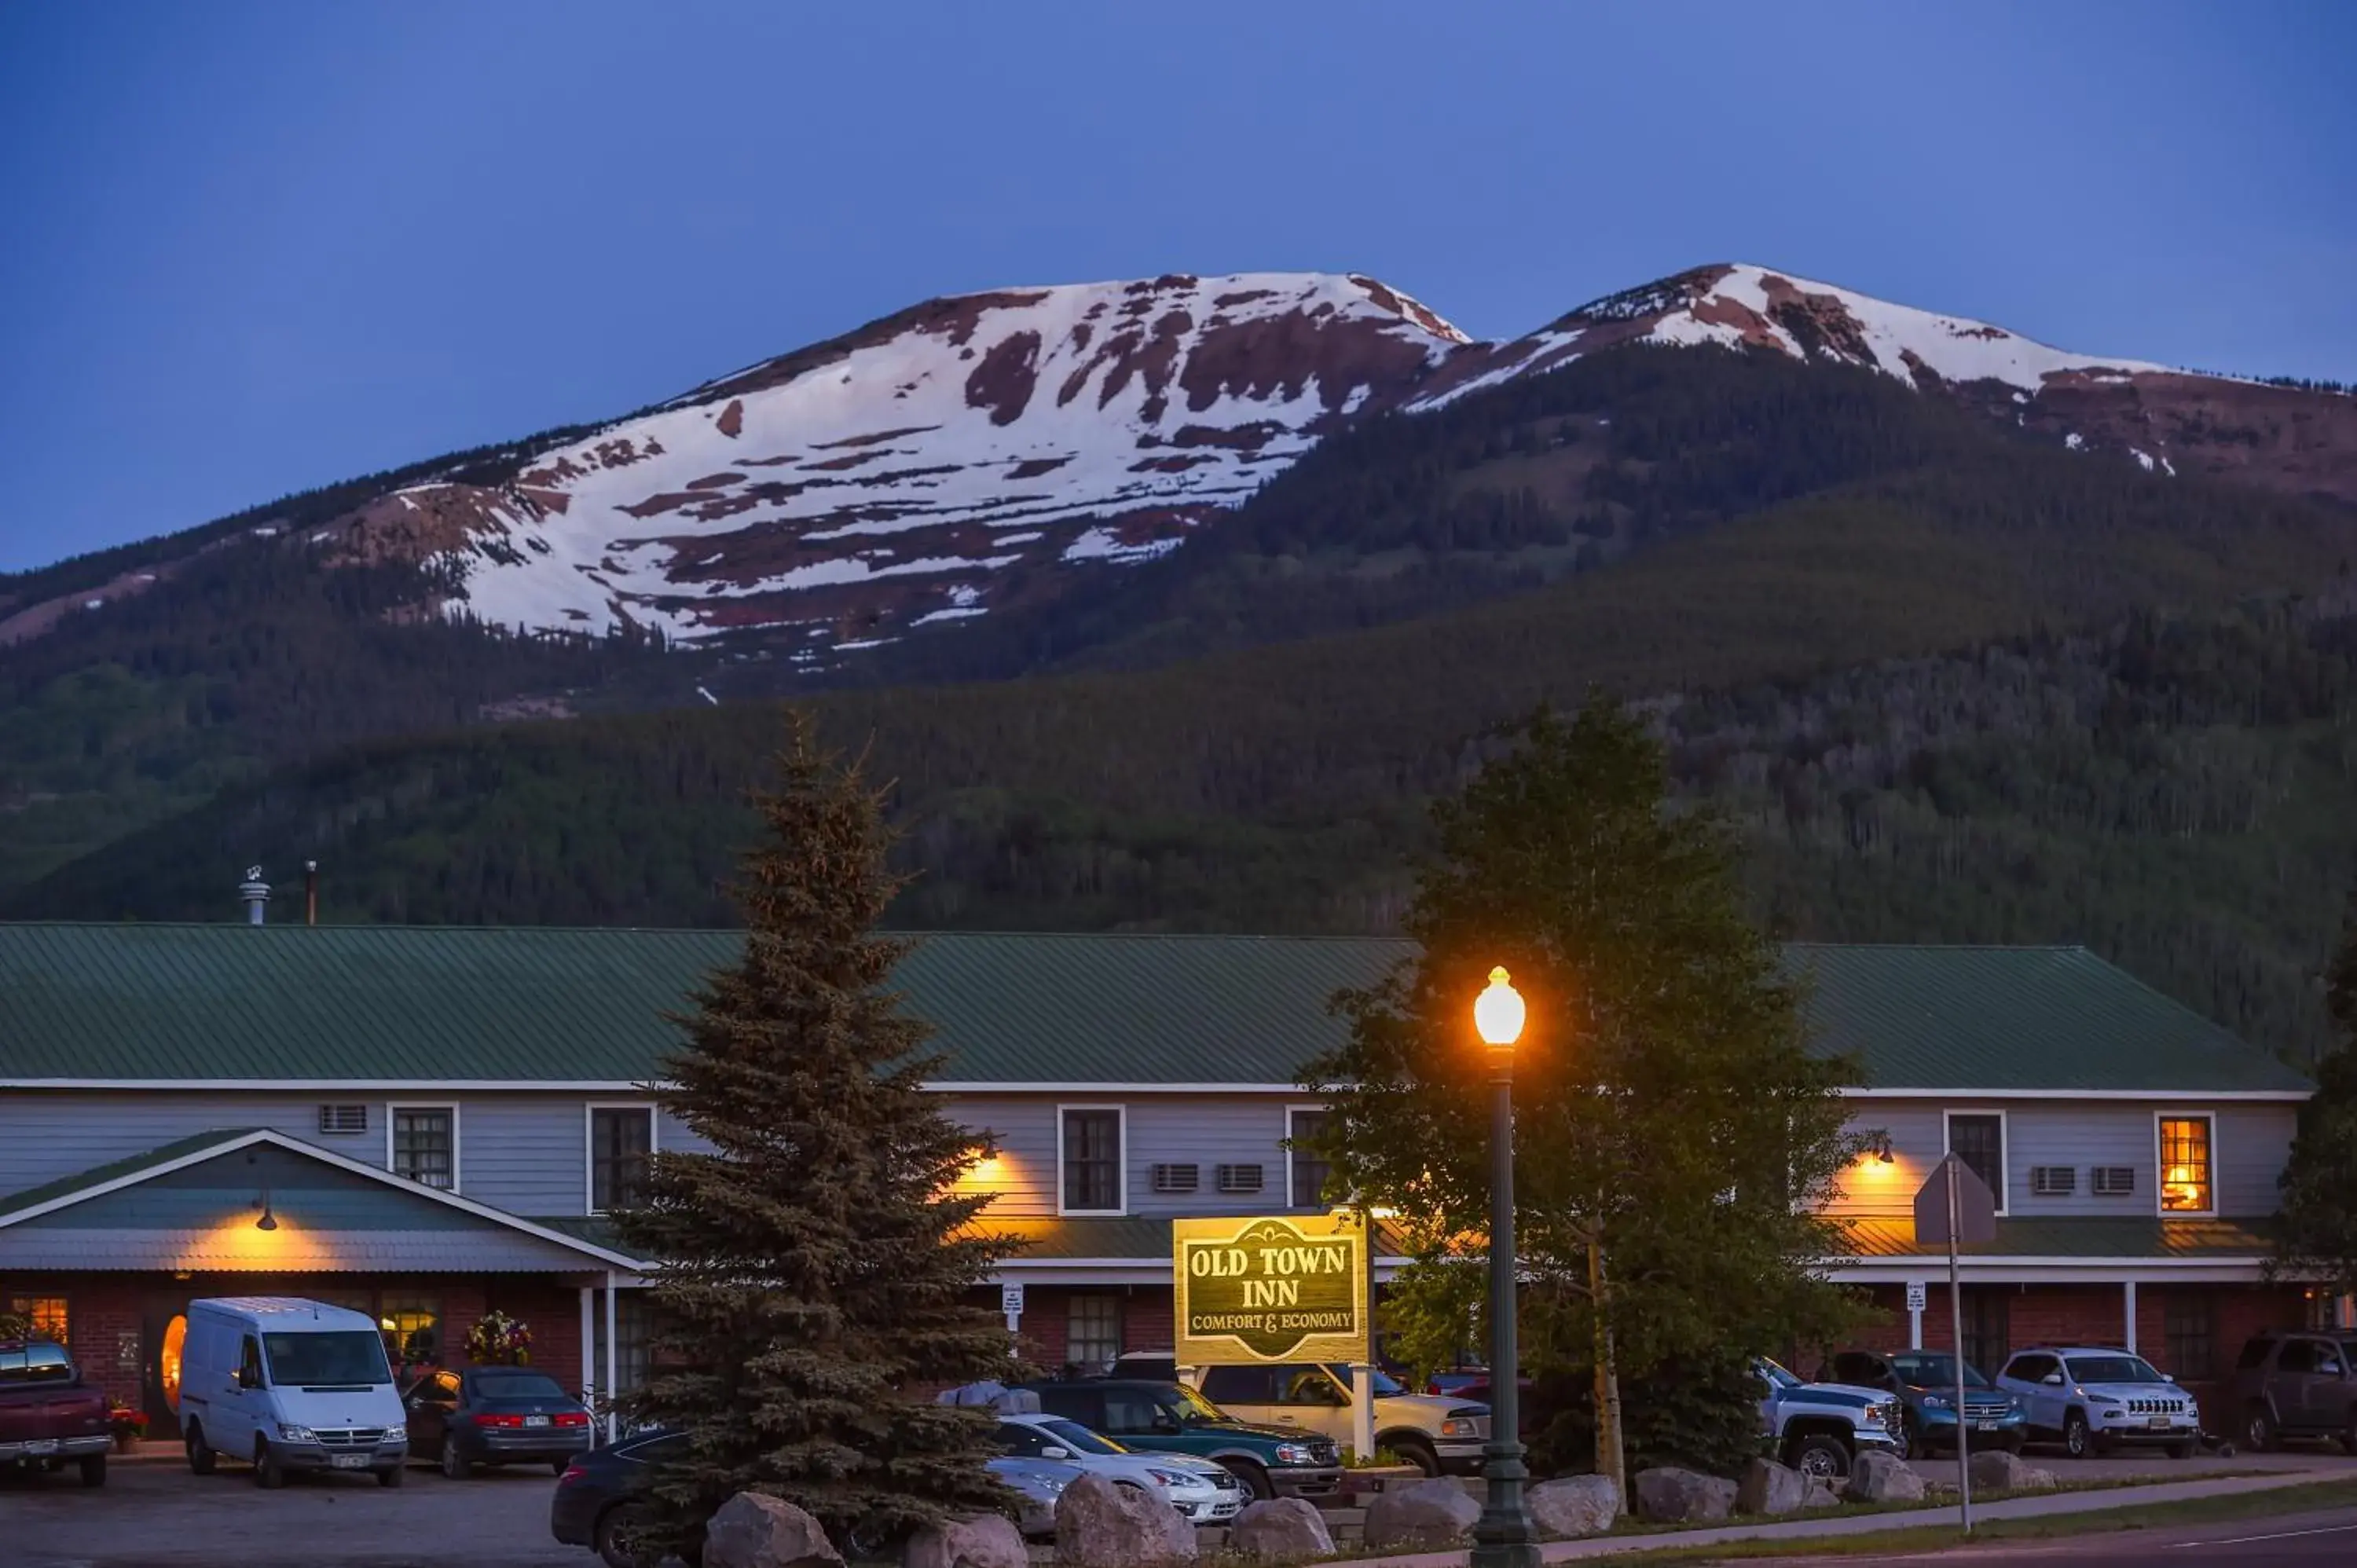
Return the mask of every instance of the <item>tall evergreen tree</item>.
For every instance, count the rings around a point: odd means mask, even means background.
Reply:
[[[2294,1144],[2279,1182],[2282,1204],[2276,1243],[2276,1271],[2292,1277],[2318,1282],[2337,1294],[2357,1293],[2357,893],[2352,893],[2338,950],[2326,972],[2327,1005],[2341,1038],[2315,1065],[2316,1093],[2300,1107]]]
[[[655,1260],[650,1376],[619,1403],[630,1419],[685,1433],[685,1454],[659,1470],[647,1545],[675,1550],[694,1541],[710,1514],[737,1491],[768,1492],[810,1510],[839,1541],[884,1539],[955,1512],[1001,1509],[1010,1498],[985,1466],[995,1452],[987,1413],[930,1403],[929,1388],[1007,1374],[1011,1347],[997,1315],[976,1294],[1006,1242],[976,1227],[987,1197],[955,1191],[980,1148],[922,1087],[942,1059],[924,1049],[931,1027],[903,1013],[888,979],[909,945],[873,933],[900,880],[888,870],[879,791],[816,745],[805,717],[795,714],[776,790],[757,800],[770,840],[746,857],[737,895],[748,927],[742,962],[713,975],[682,1024],[687,1044],[669,1060],[662,1106],[710,1145],[710,1152],[663,1153],[653,1162],[644,1205],[615,1215],[624,1243]]]
[[[1471,1026],[1471,1005],[1492,965],[1505,965],[1528,1001],[1530,1024],[1514,1055],[1515,1189],[1527,1371],[1574,1374],[1592,1391],[1598,1471],[1620,1469],[1617,1380],[1674,1380],[1700,1391],[1713,1418],[1688,1421],[1668,1453],[1631,1444],[1631,1459],[1738,1465],[1757,1429],[1742,1357],[1821,1342],[1855,1321],[1856,1302],[1814,1265],[1847,1249],[1822,1209],[1842,1168],[1871,1140],[1846,1131],[1840,1088],[1855,1069],[1804,1049],[1798,989],[1780,973],[1776,946],[1747,918],[1730,836],[1710,815],[1673,806],[1663,750],[1635,716],[1597,696],[1568,725],[1543,713],[1457,798],[1436,810],[1439,857],[1424,872],[1405,924],[1422,952],[1379,986],[1339,998],[1351,1038],[1307,1069],[1305,1082],[1331,1096],[1326,1144],[1350,1189],[1398,1211],[1410,1232],[1437,1239],[1422,1267],[1446,1278],[1453,1239],[1487,1235],[1490,1179],[1487,1063]]]

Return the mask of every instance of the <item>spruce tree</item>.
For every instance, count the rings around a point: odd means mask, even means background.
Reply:
[[[795,714],[776,791],[756,799],[768,841],[746,857],[737,895],[748,927],[742,961],[712,975],[681,1024],[687,1041],[669,1060],[662,1106],[710,1145],[710,1152],[662,1153],[652,1163],[643,1205],[614,1216],[625,1245],[659,1262],[652,1273],[650,1374],[619,1403],[630,1420],[685,1434],[682,1453],[659,1466],[643,1546],[675,1551],[694,1544],[711,1513],[737,1491],[767,1492],[810,1510],[838,1541],[879,1542],[953,1514],[1003,1509],[1012,1500],[985,1466],[996,1452],[988,1412],[931,1403],[935,1388],[1009,1373],[1010,1342],[981,1288],[1005,1243],[975,1226],[987,1197],[958,1193],[955,1183],[979,1155],[977,1135],[950,1121],[923,1086],[942,1059],[925,1049],[931,1027],[904,1013],[888,980],[909,946],[873,930],[900,884],[888,869],[880,797],[852,766],[817,747],[805,716]]]
[[[2352,894],[2337,954],[2325,973],[2328,1008],[2341,1039],[2315,1064],[2316,1093],[2300,1107],[2294,1143],[2279,1183],[2283,1200],[2276,1240],[2276,1271],[2290,1277],[2320,1283],[2336,1294],[2357,1293],[2357,894]]]

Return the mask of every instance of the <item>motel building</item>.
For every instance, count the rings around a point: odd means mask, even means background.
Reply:
[[[176,1322],[192,1297],[230,1294],[306,1294],[375,1316],[401,1367],[459,1364],[470,1325],[494,1308],[530,1325],[533,1361],[595,1396],[630,1386],[645,1369],[644,1271],[603,1219],[631,1194],[650,1153],[695,1146],[649,1093],[678,1036],[662,1017],[740,947],[730,932],[261,925],[0,924],[0,1302],[64,1337],[89,1374],[170,1431]],[[2325,1305],[2264,1277],[2268,1218],[2307,1082],[2287,1067],[2080,949],[1794,946],[1817,1047],[1861,1060],[1869,1083],[1851,1092],[1855,1125],[1888,1132],[1890,1155],[1854,1167],[1837,1206],[1857,1253],[1832,1265],[1887,1310],[1869,1344],[1949,1343],[1945,1251],[1916,1242],[1911,1198],[1943,1153],[1953,1149],[1998,1196],[1997,1239],[1964,1258],[1963,1321],[1968,1357],[1992,1373],[2012,1347],[2056,1339],[2132,1346],[2212,1402],[2248,1333],[2317,1321]],[[993,1286],[1036,1361],[1098,1367],[1123,1352],[1173,1347],[1172,1221],[1323,1212],[1324,1168],[1287,1144],[1324,1112],[1293,1082],[1302,1062],[1337,1038],[1328,997],[1374,979],[1412,950],[1394,940],[944,933],[925,938],[899,972],[909,1007],[938,1026],[944,1106],[996,1148],[971,1180],[996,1197],[991,1220],[1027,1241]],[[1376,1247],[1376,1288],[1403,1262]]]

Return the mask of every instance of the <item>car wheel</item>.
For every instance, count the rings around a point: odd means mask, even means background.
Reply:
[[[2253,1453],[2273,1452],[2278,1444],[2279,1435],[2276,1422],[2264,1406],[2255,1406],[2247,1413],[2244,1431],[2245,1446]]]
[[[645,1505],[628,1501],[610,1507],[597,1520],[593,1533],[593,1546],[606,1568],[641,1568],[646,1559],[636,1539],[650,1519]]]
[[[107,1455],[100,1454],[83,1457],[79,1462],[81,1484],[86,1487],[104,1487],[107,1476]]]
[[[2093,1448],[2093,1434],[2084,1413],[2075,1410],[2066,1413],[2061,1433],[2062,1446],[2069,1456],[2076,1460],[2090,1457]]]
[[[1903,1461],[1930,1456],[1930,1448],[1912,1414],[1903,1419],[1898,1430],[1892,1434],[1892,1451],[1895,1456]]]
[[[1847,1446],[1838,1438],[1827,1434],[1814,1434],[1797,1438],[1787,1446],[1785,1462],[1791,1467],[1814,1478],[1835,1481],[1846,1477],[1850,1467],[1850,1455]]]
[[[443,1474],[451,1480],[465,1480],[471,1476],[474,1468],[460,1449],[455,1434],[447,1434],[441,1448],[440,1467]]]
[[[2004,1439],[2001,1445],[2006,1453],[2018,1456],[2022,1454],[2026,1445],[2026,1438],[2018,1433],[2007,1436]]]
[[[216,1456],[205,1439],[200,1423],[191,1423],[185,1435],[184,1442],[188,1466],[192,1474],[204,1477],[213,1474],[216,1467]]]
[[[284,1468],[271,1454],[264,1439],[256,1437],[253,1455],[254,1479],[256,1486],[264,1489],[274,1489],[284,1486],[285,1478]]]
[[[1414,1438],[1402,1438],[1389,1444],[1404,1462],[1415,1467],[1424,1477],[1432,1477],[1441,1475],[1441,1466],[1437,1453],[1428,1443]]]
[[[1234,1475],[1244,1490],[1255,1500],[1269,1500],[1275,1496],[1273,1487],[1265,1471],[1258,1465],[1243,1460],[1222,1460],[1222,1466]]]
[[[2171,1442],[2163,1446],[2168,1456],[2174,1460],[2184,1460],[2192,1457],[2196,1445],[2191,1441]]]

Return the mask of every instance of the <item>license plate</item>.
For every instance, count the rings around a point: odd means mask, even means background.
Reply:
[[[1975,1428],[1977,1431],[1986,1433],[1996,1431],[1997,1423],[1995,1420],[1985,1420],[1975,1423]]]
[[[551,1423],[551,1418],[544,1414],[526,1415],[523,1424],[529,1428],[540,1428],[548,1427]]]
[[[2169,1417],[2156,1415],[2148,1418],[2147,1424],[2150,1429],[2166,1430],[2171,1424]]]
[[[371,1462],[368,1455],[336,1455],[329,1457],[330,1467],[337,1469],[367,1469]]]
[[[40,1439],[28,1441],[22,1450],[27,1455],[38,1455],[54,1454],[59,1450],[59,1441],[55,1439]]]

